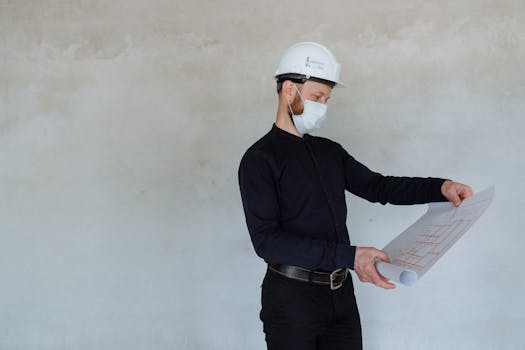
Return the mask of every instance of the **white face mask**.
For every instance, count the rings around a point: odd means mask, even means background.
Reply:
[[[309,100],[303,98],[296,85],[294,84],[295,88],[296,88],[299,95],[303,101],[304,108],[302,114],[298,115],[294,115],[289,101],[288,104],[290,110],[292,114],[292,118],[296,128],[301,134],[306,134],[310,132],[315,129],[319,128],[321,124],[326,118],[327,109],[327,105]]]

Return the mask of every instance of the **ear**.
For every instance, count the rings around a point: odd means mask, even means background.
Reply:
[[[285,100],[290,102],[293,101],[297,92],[296,88],[294,87],[295,83],[290,80],[285,80],[282,85],[282,93]]]

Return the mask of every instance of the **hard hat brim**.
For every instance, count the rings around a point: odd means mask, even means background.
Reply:
[[[346,84],[339,81],[334,81],[321,78],[312,76],[308,78],[305,74],[291,73],[276,75],[275,78],[277,82],[281,82],[286,80],[290,80],[299,83],[303,83],[309,80],[315,81],[321,83],[328,85],[332,88],[336,87],[341,88],[346,87]]]

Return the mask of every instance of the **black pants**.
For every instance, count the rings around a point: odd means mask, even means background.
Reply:
[[[271,271],[267,270],[262,286],[260,318],[263,322],[263,328],[267,345],[269,350],[334,350],[338,349],[353,350],[362,350],[361,324],[350,272],[345,283],[339,289],[331,291],[329,286],[312,284],[287,278]]]

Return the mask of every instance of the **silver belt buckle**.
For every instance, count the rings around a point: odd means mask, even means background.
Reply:
[[[335,274],[343,270],[344,269],[340,268],[331,272],[329,277],[330,279],[330,289],[332,290],[336,290],[341,287],[345,279],[348,272],[348,271],[345,267],[345,276],[342,280],[341,282],[336,285],[334,283],[335,278]]]

